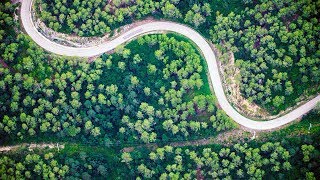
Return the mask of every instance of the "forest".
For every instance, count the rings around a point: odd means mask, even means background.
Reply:
[[[145,35],[98,57],[91,62],[86,58],[58,56],[43,50],[27,35],[20,31],[22,25],[13,16],[19,4],[14,5],[0,1],[0,146],[30,142],[57,142],[66,144],[64,149],[49,149],[30,151],[22,148],[15,152],[0,153],[0,179],[89,179],[110,177],[114,179],[214,179],[286,179],[293,177],[300,179],[319,179],[320,163],[320,123],[320,104],[300,121],[280,130],[272,132],[263,132],[255,139],[248,138],[231,140],[226,143],[210,143],[206,145],[178,146],[173,143],[213,138],[242,129],[220,108],[207,77],[208,72],[206,63],[196,46],[185,37],[172,33]],[[319,15],[320,3],[311,0],[297,1],[253,1],[249,0],[237,1],[157,0],[138,1],[118,0],[106,1],[36,0],[34,5],[41,20],[55,31],[82,36],[99,36],[112,31],[123,25],[150,17],[169,20],[187,24],[203,34],[222,52],[221,65],[229,66],[228,52],[235,53],[235,67],[241,71],[239,81],[241,92],[249,101],[256,103],[274,114],[293,106],[302,99],[319,93],[320,70]],[[233,73],[223,72],[229,77]]]
[[[308,129],[308,124],[313,123],[319,125],[318,116],[320,115],[315,112],[303,119],[303,124],[296,124],[272,134],[266,133],[268,140],[258,139],[254,141],[235,143],[228,145],[214,144],[203,146],[188,146],[176,147],[167,145],[149,148],[141,147],[137,147],[132,151],[124,151],[120,149],[111,149],[107,147],[73,144],[67,144],[65,148],[59,151],[50,149],[32,152],[25,149],[21,149],[17,152],[4,154],[0,154],[0,175],[1,179],[19,178],[26,178],[33,179],[37,178],[46,179],[52,178],[57,179],[97,179],[105,177],[116,179],[193,179],[197,178],[210,179],[214,178],[223,179],[289,179],[287,178],[314,180],[319,178],[320,163],[319,138],[319,128],[313,128],[313,134],[308,133],[304,134],[300,132],[305,128]],[[294,132],[294,135],[278,137],[281,134],[287,134]]]
[[[146,143],[157,141],[180,140],[212,135],[218,132],[235,127],[233,121],[221,110],[217,109],[215,96],[211,94],[206,76],[206,64],[195,48],[185,39],[174,34],[162,35],[152,35],[141,37],[125,46],[116,47],[114,54],[105,54],[89,64],[84,59],[63,57],[47,54],[30,40],[26,35],[18,34],[15,39],[8,37],[2,40],[7,44],[3,49],[3,61],[7,67],[1,67],[1,107],[1,119],[0,128],[1,134],[7,139],[27,139],[31,137],[53,135],[60,139],[69,138],[97,144],[129,143],[140,141]],[[154,53],[149,53],[151,48]]]
[[[176,0],[146,1],[134,1],[116,0],[111,3],[100,1],[86,1],[48,0],[38,0],[39,16],[48,26],[56,31],[68,33],[74,33],[80,36],[90,36],[102,34],[113,30],[122,25],[151,16],[175,21],[188,24],[194,28],[198,29],[204,36],[209,37],[222,53],[221,63],[227,66],[231,65],[227,53],[232,52],[235,56],[235,68],[239,69],[240,73],[237,83],[243,96],[249,100],[265,108],[269,113],[274,114],[293,106],[300,101],[319,92],[320,70],[319,50],[320,28],[318,16],[319,3],[311,0],[301,1],[270,1],[262,0],[258,1],[246,0],[238,2],[232,1],[226,3],[220,0],[216,2],[204,1],[182,1]],[[227,77],[226,83],[236,74],[231,70],[224,72]],[[102,28],[106,32],[100,32]]]
[[[206,21],[206,17],[211,15],[211,8],[209,3],[194,4],[186,14],[182,14],[178,8],[180,0],[163,0],[159,1],[151,0],[144,1],[140,0],[136,1],[122,0],[114,0],[109,3],[106,1],[97,1],[93,0],[85,1],[75,0],[77,1],[65,0],[36,0],[35,4],[39,11],[38,15],[42,21],[46,23],[51,28],[57,31],[68,33],[74,33],[80,36],[94,36],[109,33],[116,28],[122,25],[131,23],[134,20],[139,20],[151,15],[157,17],[164,17],[170,19],[183,19],[184,22],[192,24],[197,27]]]
[[[247,8],[240,14],[231,13],[227,15],[217,14],[216,19],[216,24],[211,31],[211,36],[214,43],[220,45],[220,49],[225,53],[229,51],[233,52],[236,58],[235,65],[240,71],[240,85],[242,93],[249,100],[257,103],[270,110],[271,112],[276,113],[289,107],[300,101],[301,97],[308,96],[319,92],[320,70],[320,60],[319,41],[320,37],[319,10],[320,6],[319,2],[309,0],[305,1],[293,1],[266,1],[256,5],[252,8]],[[224,60],[227,65],[228,60],[226,57]]]
[[[174,148],[170,146],[165,146],[150,152],[149,157],[139,152],[134,152],[128,153],[124,152],[121,156],[122,160],[121,162],[126,163],[131,170],[130,173],[134,174],[134,176],[149,179],[147,178],[166,179],[193,179],[197,178],[206,179],[273,179],[284,178],[287,173],[293,168],[290,162],[292,162],[294,158],[291,157],[290,152],[279,143],[267,142],[257,147],[251,147],[246,144],[234,144],[232,148],[203,147],[199,148]],[[300,156],[305,167],[309,166],[313,167],[313,163],[319,164],[319,160],[315,159],[319,156],[312,145],[302,145],[300,149],[294,151],[294,155]],[[315,174],[311,172],[304,172],[308,176],[314,177]],[[134,155],[132,159],[131,153]],[[136,158],[141,156],[144,158]]]

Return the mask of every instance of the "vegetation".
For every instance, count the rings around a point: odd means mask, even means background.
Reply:
[[[65,0],[37,0],[35,4],[39,11],[40,11],[39,16],[48,26],[56,31],[60,31],[68,33],[75,33],[80,36],[90,36],[99,35],[110,32],[113,29],[121,25],[129,23],[137,19],[141,19],[149,15],[159,16],[171,19],[185,19],[183,20],[197,27],[206,21],[205,17],[211,15],[211,6],[207,3],[199,4],[195,4],[189,12],[184,16],[182,15],[177,7],[179,0],[166,0],[156,1],[152,0],[146,1],[129,1],[125,0],[99,1],[83,1],[79,0],[75,1]]]
[[[28,154],[22,157],[19,157],[19,160],[9,157],[5,155],[0,158],[0,175],[1,179],[41,179],[59,179],[64,177],[69,172],[69,168],[67,165],[63,165],[59,164],[55,158],[53,153],[50,152],[42,156],[34,153]]]
[[[154,35],[142,37],[126,46],[119,46],[113,55],[103,55],[90,64],[82,59],[60,57],[49,55],[35,45],[27,36],[19,34],[16,39],[8,37],[11,41],[3,40],[2,57],[7,67],[1,66],[0,71],[1,96],[0,133],[4,137],[3,141],[18,139],[22,140],[41,136],[48,137],[53,135],[60,139],[76,139],[94,144],[107,145],[118,143],[134,143],[139,142],[148,143],[157,141],[180,140],[212,135],[235,126],[231,119],[222,111],[215,107],[215,98],[209,90],[205,72],[206,68],[202,58],[194,47],[182,37],[171,35]]]
[[[228,146],[215,144],[203,146],[183,147],[161,146],[153,149],[136,147],[134,151],[126,152],[119,152],[116,147],[111,149],[101,146],[92,146],[66,143],[65,148],[59,151],[53,150],[46,150],[43,152],[28,152],[24,150],[20,150],[18,154],[16,152],[0,155],[0,162],[1,178],[4,179],[11,177],[15,178],[28,177],[34,178],[39,177],[44,178],[48,177],[79,178],[84,179],[108,177],[113,179],[118,178],[123,178],[142,179],[146,178],[157,179],[190,179],[201,178],[210,179],[214,178],[239,179],[287,179],[291,177],[298,179],[316,179],[320,177],[316,172],[320,171],[319,131],[316,131],[311,134],[298,135],[299,131],[304,128],[299,124],[294,124],[274,134],[266,133],[268,140],[263,137],[246,143],[238,143]],[[316,126],[311,129],[317,130],[319,114],[314,112],[302,119],[302,126],[311,122]],[[288,131],[292,132],[291,136],[284,136]],[[287,137],[282,140],[281,137]]]
[[[134,152],[135,157],[128,153],[122,153],[122,162],[126,163],[131,170],[130,173],[137,177],[145,178],[174,179],[193,179],[201,177],[205,179],[220,178],[232,179],[235,178],[246,179],[279,178],[292,169],[292,164],[289,162],[293,160],[288,150],[283,147],[280,143],[275,143],[267,142],[256,148],[248,146],[248,144],[235,144],[232,148],[212,147],[190,148],[174,148],[169,146],[165,146],[149,153],[149,157],[146,157],[142,154],[138,152]],[[308,157],[309,149],[315,154],[313,145],[302,145],[300,152],[302,151],[304,159]],[[145,159],[136,159],[133,161],[130,157],[138,158],[140,154]],[[318,160],[312,159],[317,163]],[[307,154],[303,152],[307,150]]]
[[[102,34],[122,25],[150,15],[189,24],[196,28],[206,36],[210,33],[214,43],[220,45],[219,48],[224,54],[220,60],[224,63],[228,63],[227,52],[231,51],[235,53],[236,65],[240,70],[240,77],[239,82],[242,94],[249,100],[261,105],[275,115],[280,111],[292,106],[301,100],[301,96],[308,96],[319,92],[319,41],[319,22],[317,18],[319,3],[310,0],[306,1],[279,1],[273,2],[261,0],[257,1],[248,0],[239,2],[205,1],[188,1],[170,0],[140,2],[115,0],[108,3],[100,1],[93,3],[89,1],[72,1],[51,0],[47,1],[38,0],[41,10],[39,15],[43,21],[55,30],[69,33],[73,32],[81,36],[88,36]],[[234,72],[229,71],[229,76],[233,76]]]
[[[210,90],[207,78],[207,67],[198,50],[184,37],[173,34],[143,36],[123,46],[117,47],[113,54],[104,54],[91,63],[82,58],[70,58],[52,55],[39,48],[28,36],[13,29],[20,24],[12,18],[15,6],[0,2],[0,145],[30,141],[65,141],[65,148],[56,150],[49,149],[29,151],[23,149],[0,154],[0,179],[106,179],[197,179],[289,179],[293,177],[299,179],[319,179],[320,165],[320,143],[319,114],[320,105],[300,122],[278,131],[261,133],[257,139],[227,144],[210,144],[203,146],[177,147],[169,146],[170,142],[175,141],[214,137],[220,132],[233,129],[237,126],[225,113],[216,106],[216,99]],[[319,90],[319,24],[318,11],[319,3],[308,1],[281,2],[275,1],[244,1],[248,6],[246,10],[241,9],[243,5],[230,0],[230,10],[227,2],[166,0],[158,1],[120,1],[114,0],[110,3],[99,1],[45,1],[38,0],[36,5],[41,4],[41,18],[55,30],[86,36],[102,34],[121,25],[150,15],[172,19],[191,24],[208,36],[209,26],[213,26],[211,37],[223,53],[234,51],[236,59],[236,66],[240,69],[242,90],[249,100],[257,102],[276,112],[293,104],[298,96],[308,90],[307,94],[313,94]]]
[[[208,0],[196,1],[190,0],[186,1],[174,0],[156,0],[140,1],[112,0],[107,2],[99,1],[84,1],[54,0],[36,0],[35,5],[37,16],[49,27],[57,31],[67,33],[74,33],[81,36],[88,36],[101,35],[109,32],[125,24],[151,16],[155,18],[163,18],[188,24],[202,32],[205,36],[209,37],[209,29],[215,22],[216,13],[217,11],[223,14],[227,14],[231,12],[241,12],[241,10],[249,6],[242,1],[234,0],[225,1],[221,0],[212,1]]]
[[[239,14],[231,13],[227,15],[217,14],[216,23],[211,33],[213,42],[221,45],[220,48],[224,53],[231,51],[235,53],[236,65],[240,70],[241,91],[248,100],[253,101],[264,106],[273,112],[276,113],[289,107],[300,101],[299,97],[302,95],[310,95],[319,92],[319,83],[320,79],[319,68],[320,64],[319,55],[319,31],[320,25],[317,17],[320,4],[310,0],[306,1],[262,1],[258,3],[252,8],[247,8]],[[227,59],[221,59],[224,63],[228,61]],[[253,1],[245,1],[250,5]]]

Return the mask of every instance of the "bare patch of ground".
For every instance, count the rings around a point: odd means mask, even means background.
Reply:
[[[64,148],[64,144],[52,143],[48,143],[38,144],[34,143],[26,144],[28,143],[24,143],[22,144],[11,146],[6,146],[0,147],[0,152],[4,152],[13,151],[23,148],[27,148],[29,151],[33,151],[35,149],[43,149],[47,148],[51,149],[56,148],[59,150]]]
[[[158,144],[156,143],[149,143],[147,144],[143,144],[136,146],[125,147],[120,151],[125,152],[131,152],[138,148],[143,148],[154,149],[158,148]]]
[[[35,26],[41,34],[52,41],[53,41],[60,44],[75,47],[85,47],[96,46],[106,42],[110,41],[115,38],[129,30],[137,26],[148,23],[153,21],[153,18],[148,18],[144,20],[135,22],[121,27],[112,31],[111,33],[107,33],[101,36],[89,37],[81,37],[75,34],[66,34],[54,31],[54,30],[46,26],[45,23],[40,20],[37,16],[35,12],[35,7],[33,7],[32,12],[32,18]]]
[[[233,104],[238,111],[243,113],[247,116],[257,118],[264,118],[271,115],[267,112],[267,111],[260,107],[256,104],[252,102],[250,102],[245,98],[242,95],[240,89],[240,71],[235,65],[235,63],[234,54],[230,51],[224,54],[214,45],[210,43],[211,46],[214,51],[216,56],[218,60],[218,65],[220,70],[220,74],[222,78],[225,91],[228,99],[231,104]]]
[[[0,64],[1,64],[3,68],[9,68],[10,71],[14,73],[16,71],[8,65],[4,60],[0,58]],[[0,74],[1,74],[1,73],[0,72]]]
[[[301,95],[297,100],[298,103],[296,105],[286,109],[286,110],[282,111],[276,115],[271,115],[270,113],[253,102],[251,102],[243,96],[240,90],[240,83],[241,78],[240,71],[235,65],[235,61],[234,54],[230,51],[223,54],[216,46],[211,43],[209,43],[213,50],[215,54],[218,61],[219,71],[222,78],[223,84],[222,82],[225,92],[226,96],[228,100],[236,110],[245,116],[252,119],[261,120],[271,120],[286,114],[296,108],[305,103],[309,100],[315,97],[316,95],[311,96]]]
[[[21,2],[21,0],[11,0],[11,4],[16,4]]]
[[[245,141],[245,139],[251,139],[249,138],[253,136],[253,133],[240,129],[237,129],[233,130],[221,133],[219,135],[212,137],[205,138],[203,139],[188,141],[174,142],[169,144],[169,145],[174,147],[193,146],[201,146],[211,144],[219,144],[230,145],[234,143],[234,142]]]
[[[254,132],[247,131],[243,129],[234,129],[236,130],[227,131],[219,134],[219,135],[211,137],[195,140],[194,140],[175,142],[168,143],[167,145],[174,147],[195,146],[201,146],[213,144],[223,144],[229,146],[237,142],[246,142],[246,141],[254,139],[258,137],[258,133]],[[144,144],[139,146],[131,147],[126,147],[122,149],[122,152],[130,152],[134,151],[134,149],[138,148],[142,148],[154,149],[158,147],[158,143],[150,143],[148,144]]]
[[[0,58],[0,63],[4,68],[8,68],[9,66],[5,63],[3,59]]]

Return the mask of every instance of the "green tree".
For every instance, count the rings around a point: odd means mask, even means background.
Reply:
[[[121,157],[122,161],[120,162],[124,162],[128,164],[133,160],[130,154],[130,153],[125,152],[123,153],[122,153]]]
[[[273,100],[273,105],[276,107],[281,107],[279,106],[283,105],[285,99],[284,96],[276,96]]]
[[[180,18],[182,16],[178,9],[172,4],[171,3],[167,1],[161,9],[164,16],[168,18]]]

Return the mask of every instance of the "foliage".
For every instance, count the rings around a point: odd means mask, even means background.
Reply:
[[[223,178],[230,179],[275,179],[289,177],[291,176],[290,172],[294,172],[296,168],[306,166],[302,164],[294,164],[302,160],[298,154],[302,152],[305,153],[305,147],[315,148],[311,145],[302,145],[301,149],[295,152],[291,152],[278,142],[275,143],[267,142],[260,145],[236,144],[231,147],[212,146],[195,148],[197,147],[174,148],[170,146],[161,147],[149,152],[149,155],[133,156],[134,160],[127,164],[131,175],[135,177],[161,179],[193,179],[201,177],[205,179],[225,179]],[[319,154],[313,153],[313,167],[319,166],[320,161],[315,159],[320,156],[318,151],[316,152]],[[306,176],[312,176],[309,171]],[[128,153],[122,153],[127,156],[128,156]],[[138,152],[133,152],[129,154],[134,154]],[[305,159],[306,155],[302,158]]]
[[[2,48],[3,52],[2,57],[8,67],[0,67],[0,81],[1,87],[0,92],[5,95],[1,97],[0,124],[0,133],[5,136],[4,142],[17,138],[21,140],[41,136],[54,136],[60,139],[76,139],[86,142],[108,146],[114,144],[119,141],[123,143],[133,143],[138,141],[148,143],[162,140],[166,141],[192,138],[211,135],[223,130],[233,128],[234,124],[224,112],[216,109],[215,98],[209,90],[205,73],[206,65],[196,49],[188,42],[172,35],[154,35],[142,37],[126,46],[118,47],[113,55],[104,54],[91,63],[87,63],[84,59],[53,56],[47,54],[42,50],[25,35],[19,34],[17,38]]]
[[[319,178],[319,134],[316,122],[310,131],[316,135],[316,140],[306,138],[292,139],[262,143],[253,141],[249,144],[236,144],[230,147],[218,145],[182,148],[166,146],[152,150],[135,147],[133,152],[119,152],[117,146],[134,145],[138,142],[148,143],[153,142],[164,143],[179,140],[185,140],[208,136],[235,127],[233,121],[221,110],[215,106],[216,100],[210,91],[206,77],[206,64],[195,47],[183,37],[175,35],[154,35],[141,37],[125,46],[118,47],[113,55],[105,54],[88,64],[85,59],[60,57],[48,54],[41,49],[28,37],[13,30],[19,24],[11,17],[15,6],[0,3],[0,11],[0,122],[1,144],[10,142],[18,138],[22,141],[42,137],[46,140],[53,139],[77,141],[75,145],[69,145],[59,152],[37,153],[26,152],[19,154],[0,154],[0,179],[18,179],[29,178],[33,179],[64,178],[70,179],[112,178],[128,178],[193,179],[197,178],[276,179],[295,177],[310,179]],[[212,24],[216,25],[212,37],[215,42],[236,53],[237,63],[241,71],[244,94],[252,96],[251,100],[280,109],[294,97],[301,93],[307,87],[312,87],[318,83],[319,54],[317,8],[318,4],[309,1],[287,2],[262,2],[258,4],[249,0],[244,1],[250,3],[246,11],[227,14],[226,6],[221,14],[216,12],[219,1],[213,2],[207,1],[197,2],[173,0],[167,1],[129,1],[113,0],[110,4],[100,1],[69,1],[51,0],[41,4],[42,11],[40,15],[53,29],[85,36],[103,34],[124,23],[152,14],[175,20],[184,21],[198,27],[201,32],[206,32]],[[300,78],[303,86],[293,86],[298,84]],[[184,3],[190,4],[183,8]],[[210,20],[216,15],[216,20]],[[80,146],[79,141],[85,142]],[[87,146],[93,144],[98,146]]]
[[[80,36],[90,36],[99,35],[110,32],[114,28],[129,22],[135,19],[140,19],[148,15],[155,14],[163,14],[164,17],[171,18],[180,18],[181,14],[175,5],[180,1],[165,0],[157,1],[152,0],[144,1],[133,1],[121,0],[103,1],[89,0],[91,1],[79,0],[74,1],[68,0],[37,0],[36,3],[37,11],[39,11],[39,16],[48,26],[56,31],[60,31],[70,33],[75,33]]]
[[[274,113],[287,108],[295,104],[299,100],[299,96],[303,94],[307,95],[315,93],[319,91],[319,83],[320,79],[319,68],[320,64],[319,57],[319,22],[317,18],[319,3],[309,0],[307,1],[260,1],[254,4],[253,8],[247,8],[238,14],[232,12],[227,15],[217,14],[216,20],[216,24],[211,32],[214,43],[219,44],[224,52],[231,51],[235,53],[236,65],[240,70],[241,79],[240,86],[242,92],[246,98],[268,108]]]
[[[55,158],[53,153],[49,152],[49,153],[43,155],[43,156],[33,153],[27,154],[22,157],[16,160],[8,156],[4,155],[0,155],[0,175],[1,179],[59,179],[64,178],[69,171],[69,167],[67,165],[59,164]]]

